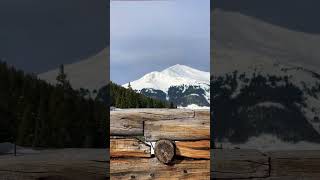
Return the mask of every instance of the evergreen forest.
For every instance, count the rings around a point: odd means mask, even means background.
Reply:
[[[107,121],[109,116],[108,108],[101,101],[86,97],[82,91],[72,89],[66,75],[63,70],[63,65],[61,65],[56,85],[52,85],[42,80],[38,79],[36,75],[32,74],[27,74],[22,71],[9,66],[4,62],[0,61],[0,142],[13,142],[21,146],[65,148],[70,147],[106,147],[108,143],[109,130]]]

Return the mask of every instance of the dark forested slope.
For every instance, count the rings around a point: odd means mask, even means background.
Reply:
[[[9,141],[16,141],[19,145],[39,147],[102,147],[106,146],[106,140],[108,132],[107,123],[107,107],[100,102],[83,96],[82,92],[73,90],[70,85],[65,74],[61,73],[57,78],[59,82],[56,86],[51,85],[44,81],[40,80],[34,75],[25,73],[7,65],[6,63],[0,62],[0,121],[0,142]]]
[[[127,89],[123,87],[111,82],[106,86],[100,89],[99,94],[98,92],[97,98],[98,100],[108,104],[107,102],[110,102],[110,105],[114,107],[121,108],[165,108],[174,107],[174,105],[173,104],[166,101],[151,98],[139,93],[130,88]],[[110,99],[108,99],[109,95],[108,91],[110,91]]]

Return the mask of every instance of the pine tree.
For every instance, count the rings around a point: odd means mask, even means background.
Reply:
[[[67,77],[64,71],[64,66],[62,63],[59,68],[59,73],[56,79],[59,84],[63,85],[66,81],[66,77]]]
[[[59,68],[59,73],[56,79],[58,83],[56,84],[59,86],[63,87],[63,89],[70,89],[71,87],[71,86],[68,80],[67,79],[67,75],[64,70],[64,66],[62,63]]]

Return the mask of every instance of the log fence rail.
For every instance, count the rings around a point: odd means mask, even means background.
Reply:
[[[164,109],[128,109],[117,111],[111,111],[110,116],[110,138],[110,179],[197,179],[202,180],[210,179],[210,115],[209,110]]]

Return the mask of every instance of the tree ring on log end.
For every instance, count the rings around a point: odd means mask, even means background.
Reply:
[[[168,164],[173,161],[175,154],[175,146],[173,142],[169,140],[160,140],[156,142],[155,149],[155,154],[158,160],[163,163],[166,164]]]

